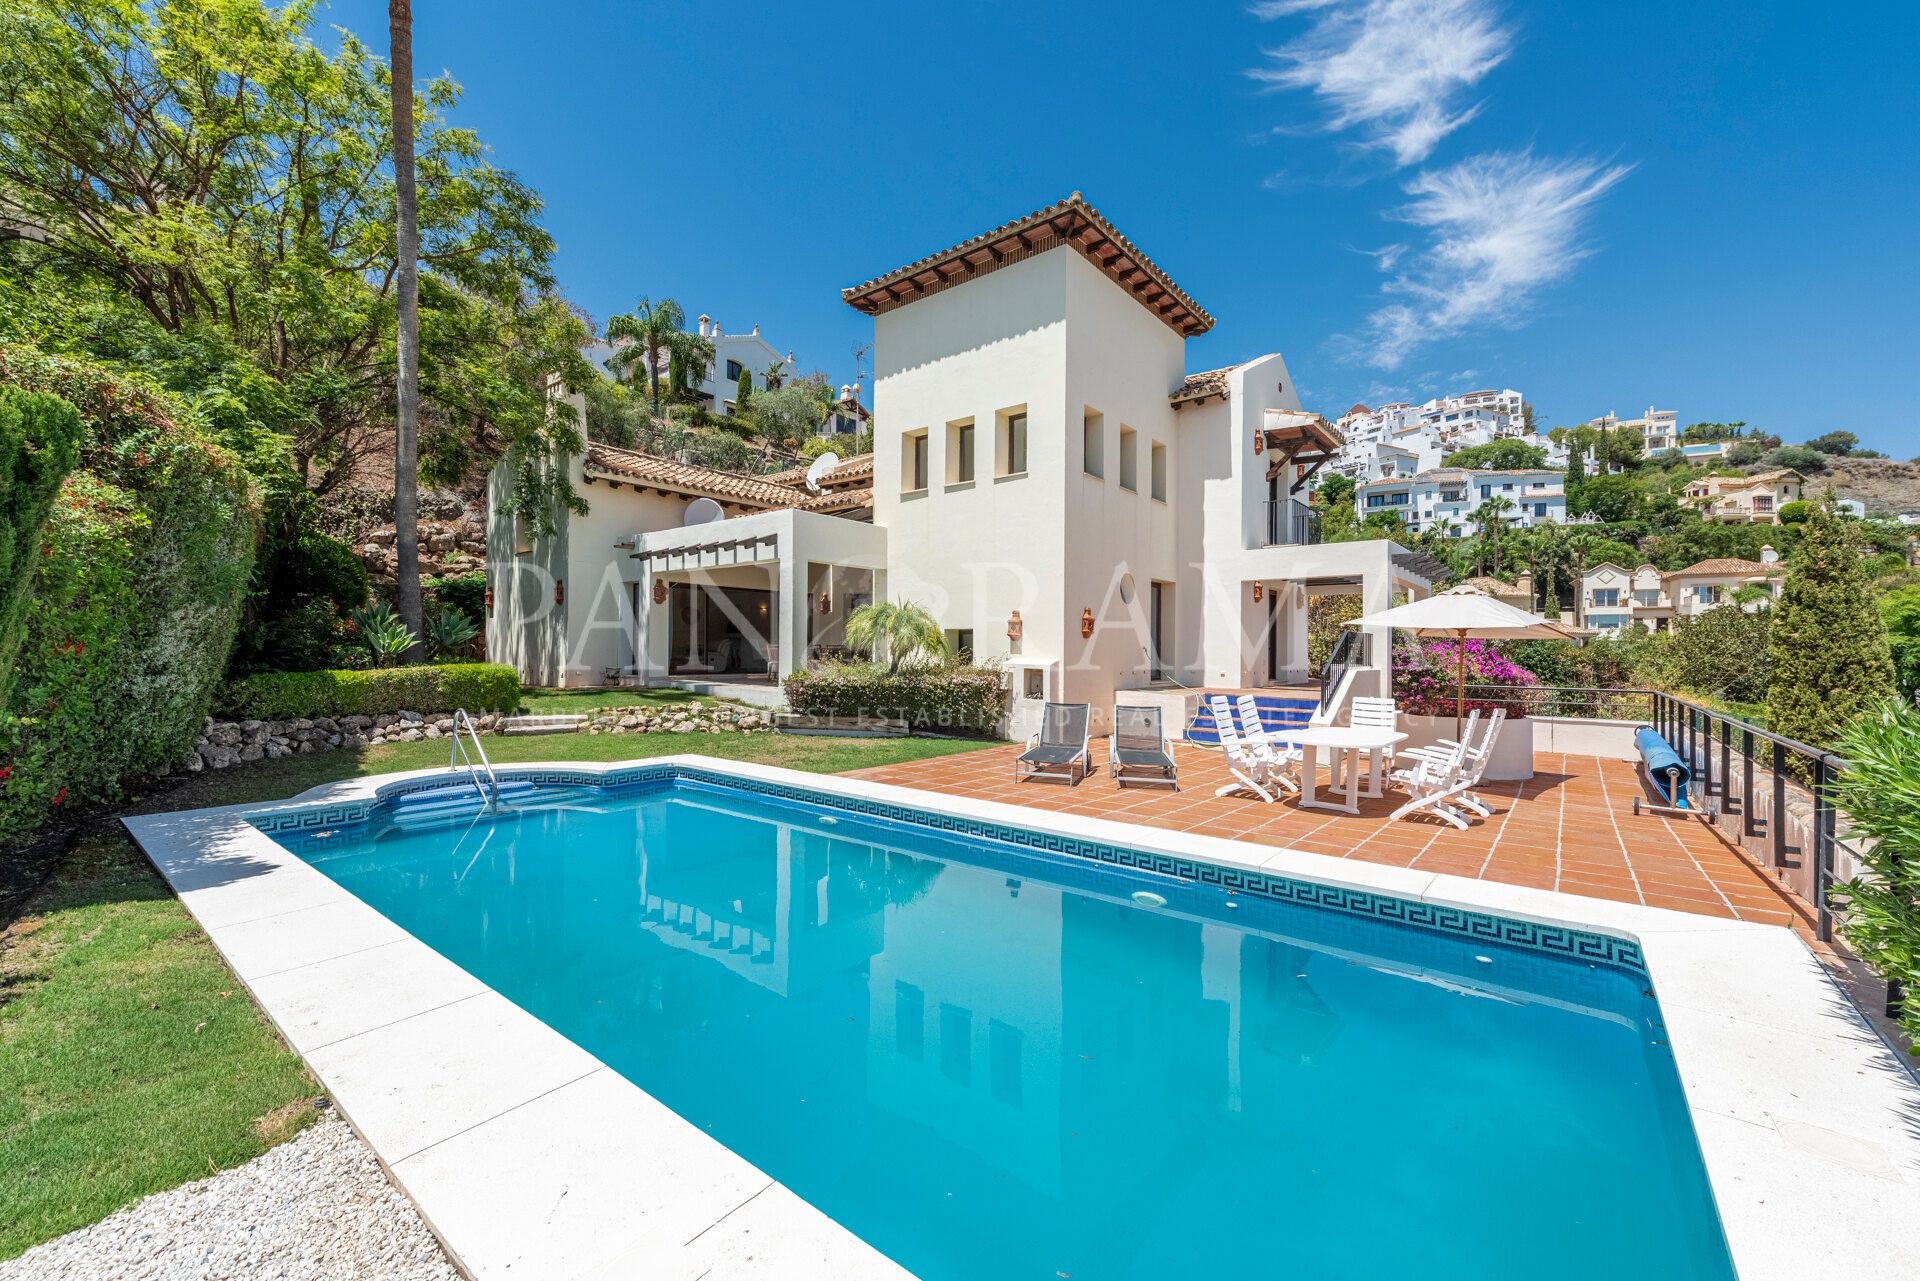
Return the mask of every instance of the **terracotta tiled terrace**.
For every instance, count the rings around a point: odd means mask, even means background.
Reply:
[[[1049,780],[1013,782],[1013,762],[1020,749],[1013,745],[852,772],[850,777],[1337,856],[1795,928],[1805,936],[1814,930],[1812,910],[1701,821],[1632,813],[1632,798],[1645,795],[1634,765],[1620,759],[1537,753],[1532,780],[1491,784],[1480,790],[1496,812],[1463,831],[1428,817],[1394,821],[1388,816],[1406,797],[1391,790],[1379,800],[1360,799],[1360,816],[1298,807],[1290,797],[1271,805],[1243,793],[1216,798],[1214,790],[1230,780],[1217,749],[1174,743],[1182,789],[1134,785],[1121,789],[1105,776],[1105,741],[1094,741],[1095,772],[1077,786]]]

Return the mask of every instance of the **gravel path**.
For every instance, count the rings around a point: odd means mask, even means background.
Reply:
[[[31,1249],[14,1260],[0,1262],[0,1281],[232,1281],[281,1278],[299,1281],[458,1281],[458,1275],[408,1200],[390,1183],[371,1151],[344,1122],[330,1114],[294,1139],[235,1169],[148,1198],[97,1223]]]

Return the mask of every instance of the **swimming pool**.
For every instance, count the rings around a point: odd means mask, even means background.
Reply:
[[[271,830],[289,850],[926,1280],[981,1277],[1377,1276],[1415,1271],[1426,1277],[1731,1277],[1731,1269],[1652,991],[1631,945],[1455,912],[1443,921],[1402,901],[1271,880],[1228,886],[1126,866],[1116,850],[1022,844],[1013,832],[935,830],[898,807],[821,808],[798,796],[665,771],[618,787],[543,787],[519,812],[488,820],[417,797]]]

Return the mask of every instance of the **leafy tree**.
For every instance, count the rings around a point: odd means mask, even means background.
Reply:
[[[269,618],[281,617],[317,599],[329,600],[342,615],[366,605],[370,581],[365,565],[349,545],[320,533],[309,533],[282,547],[266,569],[268,587],[262,613]]]
[[[1909,585],[1890,591],[1879,600],[1879,612],[1887,633],[1891,657],[1895,667],[1896,679],[1903,693],[1911,699],[1920,693],[1920,585]]]
[[[1856,434],[1846,430],[1833,430],[1805,442],[1805,447],[1830,456],[1846,456],[1854,450],[1859,442]]]
[[[1760,463],[1766,451],[1758,441],[1750,440],[1741,440],[1731,446],[1724,456],[1728,463],[1735,466],[1750,466]]]
[[[819,397],[819,385],[804,379],[787,384],[774,391],[762,392],[755,397],[750,414],[763,446],[763,453],[768,454],[776,447],[794,451],[816,431],[825,418],[825,406]]]
[[[1343,504],[1351,506],[1357,483],[1349,477],[1338,473],[1323,474],[1316,491],[1327,506]]]
[[[254,364],[279,385],[283,411],[268,426],[287,441],[293,475],[316,494],[338,487],[388,445],[400,377],[394,358],[402,255],[394,234],[393,107],[388,71],[350,34],[330,56],[307,41],[308,5],[271,9],[259,0],[49,0],[0,8],[0,178],[10,223],[36,232],[11,244],[0,271],[42,314],[59,312],[57,330],[91,357],[113,363],[164,345]],[[546,459],[575,426],[547,409],[545,376],[582,374],[584,325],[555,290],[539,198],[512,174],[487,164],[478,138],[441,118],[458,100],[458,86],[444,77],[422,85],[414,113],[420,273],[420,480],[452,484],[497,455]],[[550,526],[554,503],[578,504],[561,472],[529,467],[516,497],[534,522]]]
[[[1789,468],[1804,472],[1813,472],[1823,470],[1827,467],[1827,455],[1817,450],[1798,446],[1781,446],[1769,450],[1764,456],[1765,465],[1772,468]]]
[[[1854,534],[1837,514],[1831,488],[1813,508],[1792,558],[1781,599],[1772,611],[1771,655],[1776,669],[1769,696],[1771,729],[1780,734],[1821,747],[1834,741],[1842,729],[1875,700],[1893,692],[1893,669],[1886,630],[1876,609]]]
[[[898,671],[903,662],[916,657],[923,657],[938,661],[950,658],[950,643],[937,621],[925,608],[915,603],[876,602],[856,609],[849,615],[845,630],[848,644],[855,649],[872,651],[883,646],[888,657],[890,674]]]
[[[1444,459],[1444,466],[1474,469],[1509,470],[1541,469],[1546,466],[1546,448],[1516,439],[1502,439],[1458,449]]]
[[[53,395],[0,385],[0,593],[0,702],[5,704],[32,597],[32,580],[43,542],[42,533],[64,480],[77,464],[83,428],[78,410],[70,402]]]
[[[1851,764],[1834,782],[1835,801],[1847,814],[1865,865],[1865,874],[1836,888],[1847,899],[1841,913],[1846,940],[1877,974],[1904,986],[1906,993],[1899,1020],[1911,1038],[1920,1039],[1920,957],[1920,710],[1892,698],[1870,706],[1846,727],[1838,749]]]
[[[1736,604],[1724,604],[1693,616],[1677,618],[1665,658],[1667,675],[1679,686],[1710,698],[1722,698],[1743,703],[1761,703],[1767,698],[1773,665],[1769,645],[1772,611],[1765,609],[1749,611]]]
[[[1698,422],[1685,427],[1682,436],[1683,440],[1689,443],[1707,443],[1738,438],[1747,424],[1743,422],[1724,423],[1712,422]]]
[[[1584,513],[1582,493],[1586,480],[1584,453],[1577,445],[1569,448],[1568,462],[1565,473],[1563,489],[1569,514],[1579,515]]]
[[[1637,477],[1625,474],[1608,474],[1587,479],[1580,488],[1581,514],[1593,515],[1603,522],[1610,524],[1634,521],[1642,514],[1643,493]]]

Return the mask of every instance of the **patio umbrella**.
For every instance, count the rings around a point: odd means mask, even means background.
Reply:
[[[1456,737],[1460,733],[1464,700],[1465,639],[1546,639],[1577,640],[1592,632],[1527,612],[1497,599],[1476,588],[1462,585],[1429,597],[1352,620],[1347,627],[1396,627],[1418,636],[1456,639],[1459,659],[1456,699]]]

